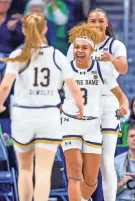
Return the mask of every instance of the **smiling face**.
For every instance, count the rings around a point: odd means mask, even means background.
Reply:
[[[108,24],[108,20],[106,14],[100,11],[94,11],[90,13],[88,17],[88,24],[92,27],[94,27],[101,31],[103,34],[104,35],[106,35],[106,31]]]
[[[77,64],[81,65],[86,64],[90,62],[90,55],[91,55],[93,50],[89,43],[87,41],[81,40],[77,40],[76,42],[75,40],[73,52],[74,56],[75,59]]]

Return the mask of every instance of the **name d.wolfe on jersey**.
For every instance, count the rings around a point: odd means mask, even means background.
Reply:
[[[76,80],[78,86],[79,85],[98,85],[99,79],[98,81],[96,77],[95,79],[91,80]]]
[[[53,96],[54,95],[54,91],[52,90],[29,90],[29,95],[38,95],[49,96]]]

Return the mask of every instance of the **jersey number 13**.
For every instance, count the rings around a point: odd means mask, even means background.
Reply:
[[[50,83],[50,69],[46,68],[45,67],[40,70],[40,69],[36,67],[35,69],[34,67],[34,81],[33,86],[36,87],[40,86],[45,87],[47,87]],[[43,74],[43,79],[41,82],[39,79],[39,74]]]

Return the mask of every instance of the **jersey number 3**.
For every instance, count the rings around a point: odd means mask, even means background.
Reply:
[[[39,70],[36,66],[36,68],[34,68],[34,82],[33,86],[36,87],[40,86],[39,85],[43,87],[47,87],[50,83],[50,69],[46,68],[42,68],[39,72]],[[43,81],[39,81],[39,74],[43,74],[44,78],[43,76]]]
[[[86,105],[87,104],[88,92],[86,88],[81,88],[82,93],[84,101],[84,105]]]

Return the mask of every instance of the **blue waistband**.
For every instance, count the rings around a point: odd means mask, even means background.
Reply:
[[[82,120],[93,120],[98,118],[99,117],[87,116],[83,116],[82,119],[78,119],[76,115],[71,115],[64,112],[63,113],[67,116],[75,119]]]
[[[15,107],[27,109],[39,109],[52,108],[57,108],[57,105],[52,105],[38,106],[27,106],[15,104],[12,106]]]

